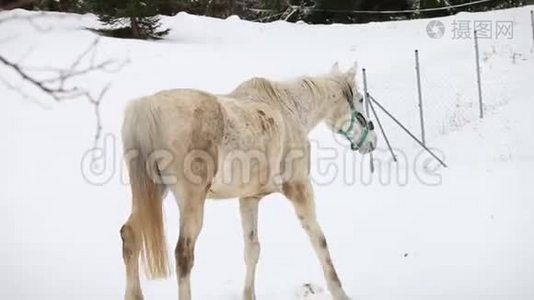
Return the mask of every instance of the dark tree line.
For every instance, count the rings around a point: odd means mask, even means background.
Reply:
[[[300,20],[310,23],[359,23],[400,19],[421,18],[442,16],[454,14],[461,11],[482,11],[491,9],[518,6],[526,4],[527,0],[496,0],[460,8],[445,9],[437,11],[424,11],[424,9],[441,7],[471,2],[475,0],[34,0],[0,0],[0,7],[7,7],[13,3],[21,3],[24,8],[85,13],[90,12],[97,14],[100,20],[111,29],[100,30],[105,34],[122,37],[146,38],[160,38],[168,33],[167,29],[161,28],[158,15],[173,15],[181,11],[193,14],[224,18],[233,15],[237,15],[244,19],[262,21],[268,21],[283,19],[294,22]],[[423,9],[419,12],[391,13],[362,13],[356,11],[385,11],[414,10]]]
[[[505,8],[525,5],[527,0],[495,0],[483,3],[457,8],[445,9],[434,11],[425,11],[423,9],[440,8],[472,2],[476,0],[315,0],[311,1],[307,0],[292,0],[293,3],[302,6],[302,9],[295,15],[293,20],[304,20],[311,23],[363,23],[373,21],[380,21],[406,19],[435,17],[455,14],[461,11],[483,11],[500,8]],[[410,11],[408,12],[386,13],[367,13],[370,11]],[[423,11],[417,12],[410,12],[421,8]],[[366,11],[364,13],[354,11]]]

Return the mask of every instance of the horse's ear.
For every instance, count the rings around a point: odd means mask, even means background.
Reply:
[[[335,62],[333,66],[331,68],[330,72],[331,74],[340,73],[339,64],[338,62]]]
[[[357,73],[358,69],[358,63],[356,60],[353,65],[347,72],[347,76],[350,77],[355,77]]]

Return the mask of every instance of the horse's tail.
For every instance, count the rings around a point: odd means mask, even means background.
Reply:
[[[169,269],[163,216],[162,197],[162,190],[159,181],[159,172],[155,161],[148,158],[156,148],[155,140],[158,136],[158,117],[152,109],[150,102],[141,99],[134,101],[127,106],[122,131],[122,136],[125,155],[128,166],[132,192],[132,216],[139,243],[141,250],[141,256],[144,263],[146,273],[149,278],[166,278],[169,274]]]

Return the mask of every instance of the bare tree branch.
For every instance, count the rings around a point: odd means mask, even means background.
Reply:
[[[67,90],[60,86],[55,88],[48,86],[44,83],[34,78],[21,69],[19,65],[10,61],[6,59],[2,56],[0,56],[0,62],[7,66],[11,68],[25,80],[29,82],[36,87],[49,95],[57,101],[75,96],[72,93],[76,92],[75,88]]]
[[[40,68],[24,67],[20,62],[25,55],[20,59],[16,60],[12,60],[0,55],[0,63],[17,74],[25,81],[41,92],[58,102],[69,99],[85,99],[93,108],[96,121],[96,127],[94,136],[93,147],[97,147],[101,137],[102,127],[102,120],[100,111],[101,103],[110,86],[109,82],[104,88],[100,89],[95,97],[89,90],[75,85],[69,85],[72,79],[98,71],[111,72],[118,72],[129,60],[117,61],[111,59],[100,62],[96,61],[99,39],[95,39],[83,52],[82,51],[69,67],[64,69],[51,67]],[[0,24],[11,21],[18,20],[26,20],[36,31],[46,31],[50,28],[45,28],[35,22],[36,19],[47,15],[43,13],[30,15],[14,13],[4,13],[0,18]],[[0,11],[9,10],[26,6],[38,2],[35,0],[19,0],[4,5],[0,5]],[[0,80],[8,89],[16,91],[25,99],[33,99],[28,93],[4,78],[0,78]],[[36,100],[34,102],[41,106],[46,105],[41,102]],[[50,77],[42,79],[43,75],[38,73],[44,73]],[[6,39],[1,42],[10,41]],[[81,66],[88,64],[86,67]]]
[[[0,80],[4,86],[8,89],[16,92],[24,99],[30,101],[44,109],[48,109],[52,108],[50,106],[35,99],[21,90],[20,87],[14,85],[5,79],[1,77],[0,76]]]
[[[97,98],[93,98],[90,94],[87,94],[88,100],[93,104],[96,121],[96,127],[94,139],[94,143],[93,148],[97,148],[98,144],[98,142],[101,138],[102,126],[100,107],[101,102],[108,90],[110,86],[110,84],[108,84],[101,90]]]
[[[29,83],[38,90],[52,98],[57,102],[70,99],[84,99],[90,103],[93,107],[96,121],[96,127],[94,137],[94,147],[98,147],[97,146],[101,137],[102,125],[100,110],[101,103],[110,86],[109,83],[94,96],[89,90],[76,86],[69,86],[70,81],[74,78],[97,71],[110,73],[119,71],[129,60],[117,61],[111,59],[100,62],[96,62],[96,49],[100,39],[95,39],[73,62],[67,69],[53,68],[31,68],[23,67],[20,63],[11,61],[0,54],[0,62],[20,76],[23,80]],[[28,99],[28,95],[19,88],[10,83],[6,79],[1,79],[9,89],[15,90],[25,98]],[[43,72],[52,73],[51,77],[45,79],[41,79],[32,74],[38,71]],[[87,66],[81,67],[86,61],[90,62]]]

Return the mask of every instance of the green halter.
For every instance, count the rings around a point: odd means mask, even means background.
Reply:
[[[352,134],[354,129],[354,124],[358,119],[358,115],[363,116],[361,113],[357,112],[353,105],[350,105],[351,114],[350,115],[350,121],[349,128],[346,130],[341,129],[337,131],[340,134],[346,138],[350,143],[350,148],[354,151],[360,149],[363,144],[367,139],[368,134],[369,136],[369,124],[366,122],[359,137],[357,141],[355,141]],[[351,104],[353,103],[348,103]]]

